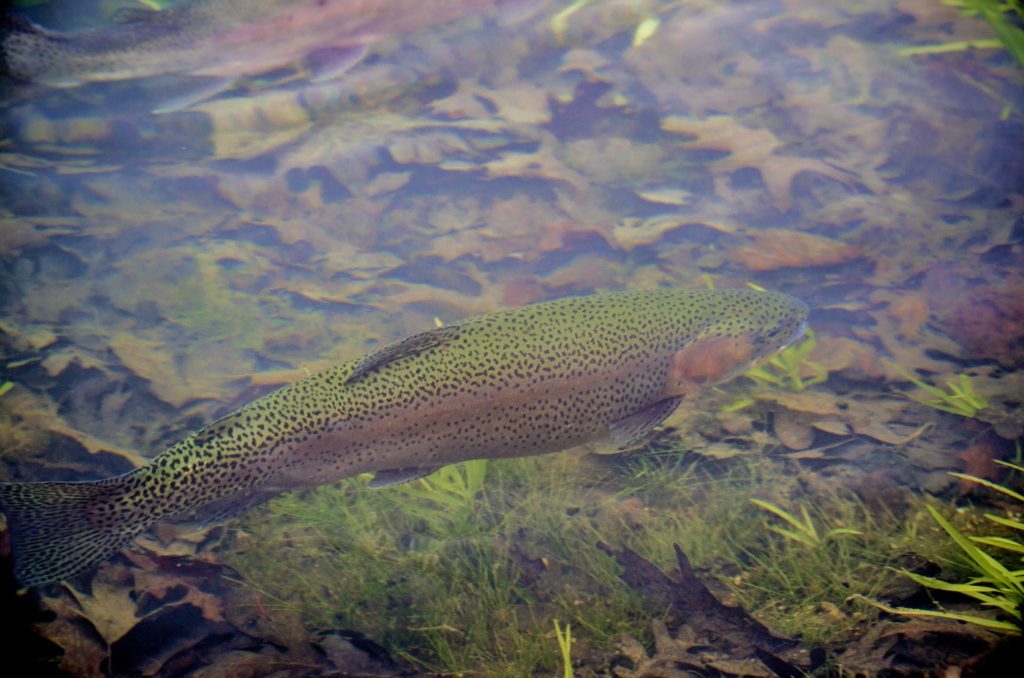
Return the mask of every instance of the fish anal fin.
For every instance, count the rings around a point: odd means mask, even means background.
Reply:
[[[386,346],[370,354],[359,360],[346,380],[346,384],[350,384],[387,364],[408,356],[415,355],[426,350],[437,348],[446,344],[458,337],[460,331],[458,326],[448,326],[420,333]]]
[[[321,82],[333,79],[343,74],[364,58],[368,50],[367,45],[351,45],[353,46],[332,47],[315,50],[305,58],[305,62],[311,73],[310,81],[315,82]]]
[[[612,443],[620,450],[639,444],[649,438],[654,429],[668,417],[678,406],[682,400],[682,396],[677,396],[664,399],[647,406],[626,417],[611,423],[610,428]]]
[[[706,386],[728,380],[739,372],[748,368],[756,356],[756,348],[749,338],[741,335],[706,337],[690,344],[676,352],[673,356],[667,386],[667,395],[679,395],[695,391]]]
[[[383,470],[377,472],[368,485],[372,488],[378,488],[407,482],[427,476],[439,469],[441,465],[434,466],[425,466]]]

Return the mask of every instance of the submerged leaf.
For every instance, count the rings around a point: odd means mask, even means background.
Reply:
[[[751,234],[753,243],[733,251],[729,257],[751,271],[766,271],[789,267],[814,267],[844,263],[862,257],[864,252],[859,248],[834,239],[808,233],[779,229],[769,229]]]

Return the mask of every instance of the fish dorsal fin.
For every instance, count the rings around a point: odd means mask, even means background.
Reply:
[[[646,440],[657,426],[665,420],[680,404],[682,396],[664,399],[647,406],[624,418],[611,423],[610,432],[613,444],[619,449],[624,449],[638,444]]]
[[[368,487],[375,488],[379,488],[406,482],[427,476],[439,469],[441,465],[434,466],[425,466],[386,470],[378,471],[370,482]]]
[[[408,356],[415,355],[427,350],[436,348],[445,345],[459,336],[460,330],[458,326],[447,326],[416,334],[404,339],[386,346],[364,357],[358,361],[347,379],[345,384],[350,384],[387,364]]]

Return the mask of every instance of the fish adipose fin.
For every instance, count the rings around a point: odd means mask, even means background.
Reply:
[[[439,469],[442,465],[434,466],[415,467],[399,469],[392,469],[377,472],[368,485],[372,488],[378,488],[407,482],[427,476]]]
[[[619,449],[625,449],[643,442],[648,439],[655,428],[674,412],[682,400],[682,396],[664,399],[648,406],[622,419],[613,422],[610,426],[610,432],[613,444]]]
[[[15,575],[22,586],[34,586],[67,579],[106,559],[122,549],[153,522],[124,498],[134,481],[133,473],[101,481],[79,482],[0,483],[0,508],[7,517],[13,552]]]
[[[345,383],[350,384],[360,379],[369,373],[391,362],[435,348],[445,345],[459,336],[461,329],[457,326],[448,326],[420,333],[386,346],[364,357],[357,362]]]

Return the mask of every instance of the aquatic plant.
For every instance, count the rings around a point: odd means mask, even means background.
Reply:
[[[558,619],[554,619],[553,622],[557,641],[560,649],[563,665],[563,678],[574,678],[574,673],[571,658],[571,646],[572,640],[570,624],[566,624],[564,628],[560,627]]]
[[[179,281],[168,293],[168,315],[171,320],[191,333],[202,339],[230,339],[245,347],[259,347],[256,319],[259,315],[254,308],[252,300],[232,289],[220,264],[205,256],[194,257],[192,274]]]
[[[758,499],[752,498],[750,503],[780,518],[794,528],[792,530],[769,525],[768,529],[790,540],[812,547],[821,545],[825,541],[840,535],[862,535],[860,531],[848,528],[837,527],[820,534],[805,505],[801,505],[801,517],[798,518],[791,513],[773,503]]]
[[[1024,522],[1010,514],[1002,515],[985,514],[986,519],[1021,534],[1021,540],[1000,536],[967,536],[959,530],[934,507],[929,505],[927,508],[932,517],[953,540],[967,560],[967,564],[976,575],[965,582],[954,582],[918,574],[904,570],[904,574],[927,588],[960,594],[976,601],[986,608],[993,609],[1009,619],[1003,619],[946,610],[933,610],[877,605],[888,612],[905,615],[935,617],[968,622],[1001,632],[1020,633],[1024,628],[1024,572],[1018,555],[1016,564],[1006,565],[977,545],[991,546],[1015,554],[1024,554]],[[1010,497],[1024,507],[1024,495],[998,483],[964,473],[950,473],[956,477],[975,482]],[[1024,474],[1024,467],[996,459],[996,463]]]
[[[966,15],[979,15],[988,22],[1000,43],[1014,56],[1020,65],[1024,68],[1024,28],[1020,27],[1024,19],[1024,4],[1019,0],[956,0],[943,0],[944,4],[957,7]]]
[[[965,16],[980,16],[989,24],[997,38],[993,39],[954,41],[903,48],[898,52],[902,55],[929,54],[964,51],[969,49],[1004,48],[1024,67],[1024,29],[1020,26],[1024,18],[1024,4],[1017,0],[941,0],[942,4],[958,8]]]
[[[743,374],[759,384],[766,384],[799,392],[812,385],[824,382],[828,377],[827,371],[820,363],[810,360],[809,356],[817,346],[816,338],[813,330],[807,329],[806,338],[786,348],[774,356],[764,364],[753,368]],[[808,372],[812,373],[810,377],[802,376]]]
[[[478,495],[482,491],[487,473],[488,460],[480,459],[446,466],[426,477],[398,487],[402,495],[420,500],[406,504],[404,508],[409,515],[414,515],[425,522],[431,534],[448,537],[479,529],[479,525],[474,526]]]
[[[910,399],[938,410],[966,417],[974,417],[981,410],[988,406],[988,402],[975,392],[971,378],[963,374],[958,375],[946,381],[947,391],[931,385],[894,363],[889,363],[892,367],[909,381],[933,397],[925,398],[906,393],[901,393]]]
[[[869,508],[854,496],[840,494],[830,498],[801,504],[800,516],[764,500],[744,502],[784,521],[787,526],[769,530],[784,538],[780,539],[753,539],[731,545],[733,564],[728,568],[739,574],[721,580],[730,587],[745,609],[779,633],[799,636],[807,643],[821,643],[850,631],[869,618],[873,608],[860,597],[876,597],[892,583],[891,569],[911,545],[921,542],[917,522],[876,507]],[[761,487],[773,484],[778,491],[785,491],[777,480],[762,479]],[[746,521],[764,533],[764,522],[751,519],[748,513]],[[934,546],[930,541],[923,550],[931,554]]]
[[[650,638],[651,603],[620,579],[619,565],[595,545],[626,546],[667,571],[673,567],[677,543],[696,565],[731,589],[743,606],[781,633],[801,633],[808,642],[821,642],[860,623],[874,608],[844,602],[852,595],[876,596],[892,578],[890,569],[917,538],[915,523],[888,519],[883,511],[868,510],[854,498],[837,497],[820,506],[802,503],[798,512],[749,501],[761,487],[795,492],[796,480],[767,458],[736,458],[710,471],[707,465],[674,463],[669,456],[640,465],[619,457],[566,455],[464,464],[404,486],[374,490],[362,479],[274,499],[256,519],[247,520],[249,542],[225,557],[262,596],[270,615],[279,607],[299,611],[310,628],[357,628],[398,654],[433,672],[513,676],[553,675],[597,652],[610,652],[621,635]],[[764,510],[784,521],[777,540],[755,516]],[[560,621],[555,644],[550,641],[555,618]]]

